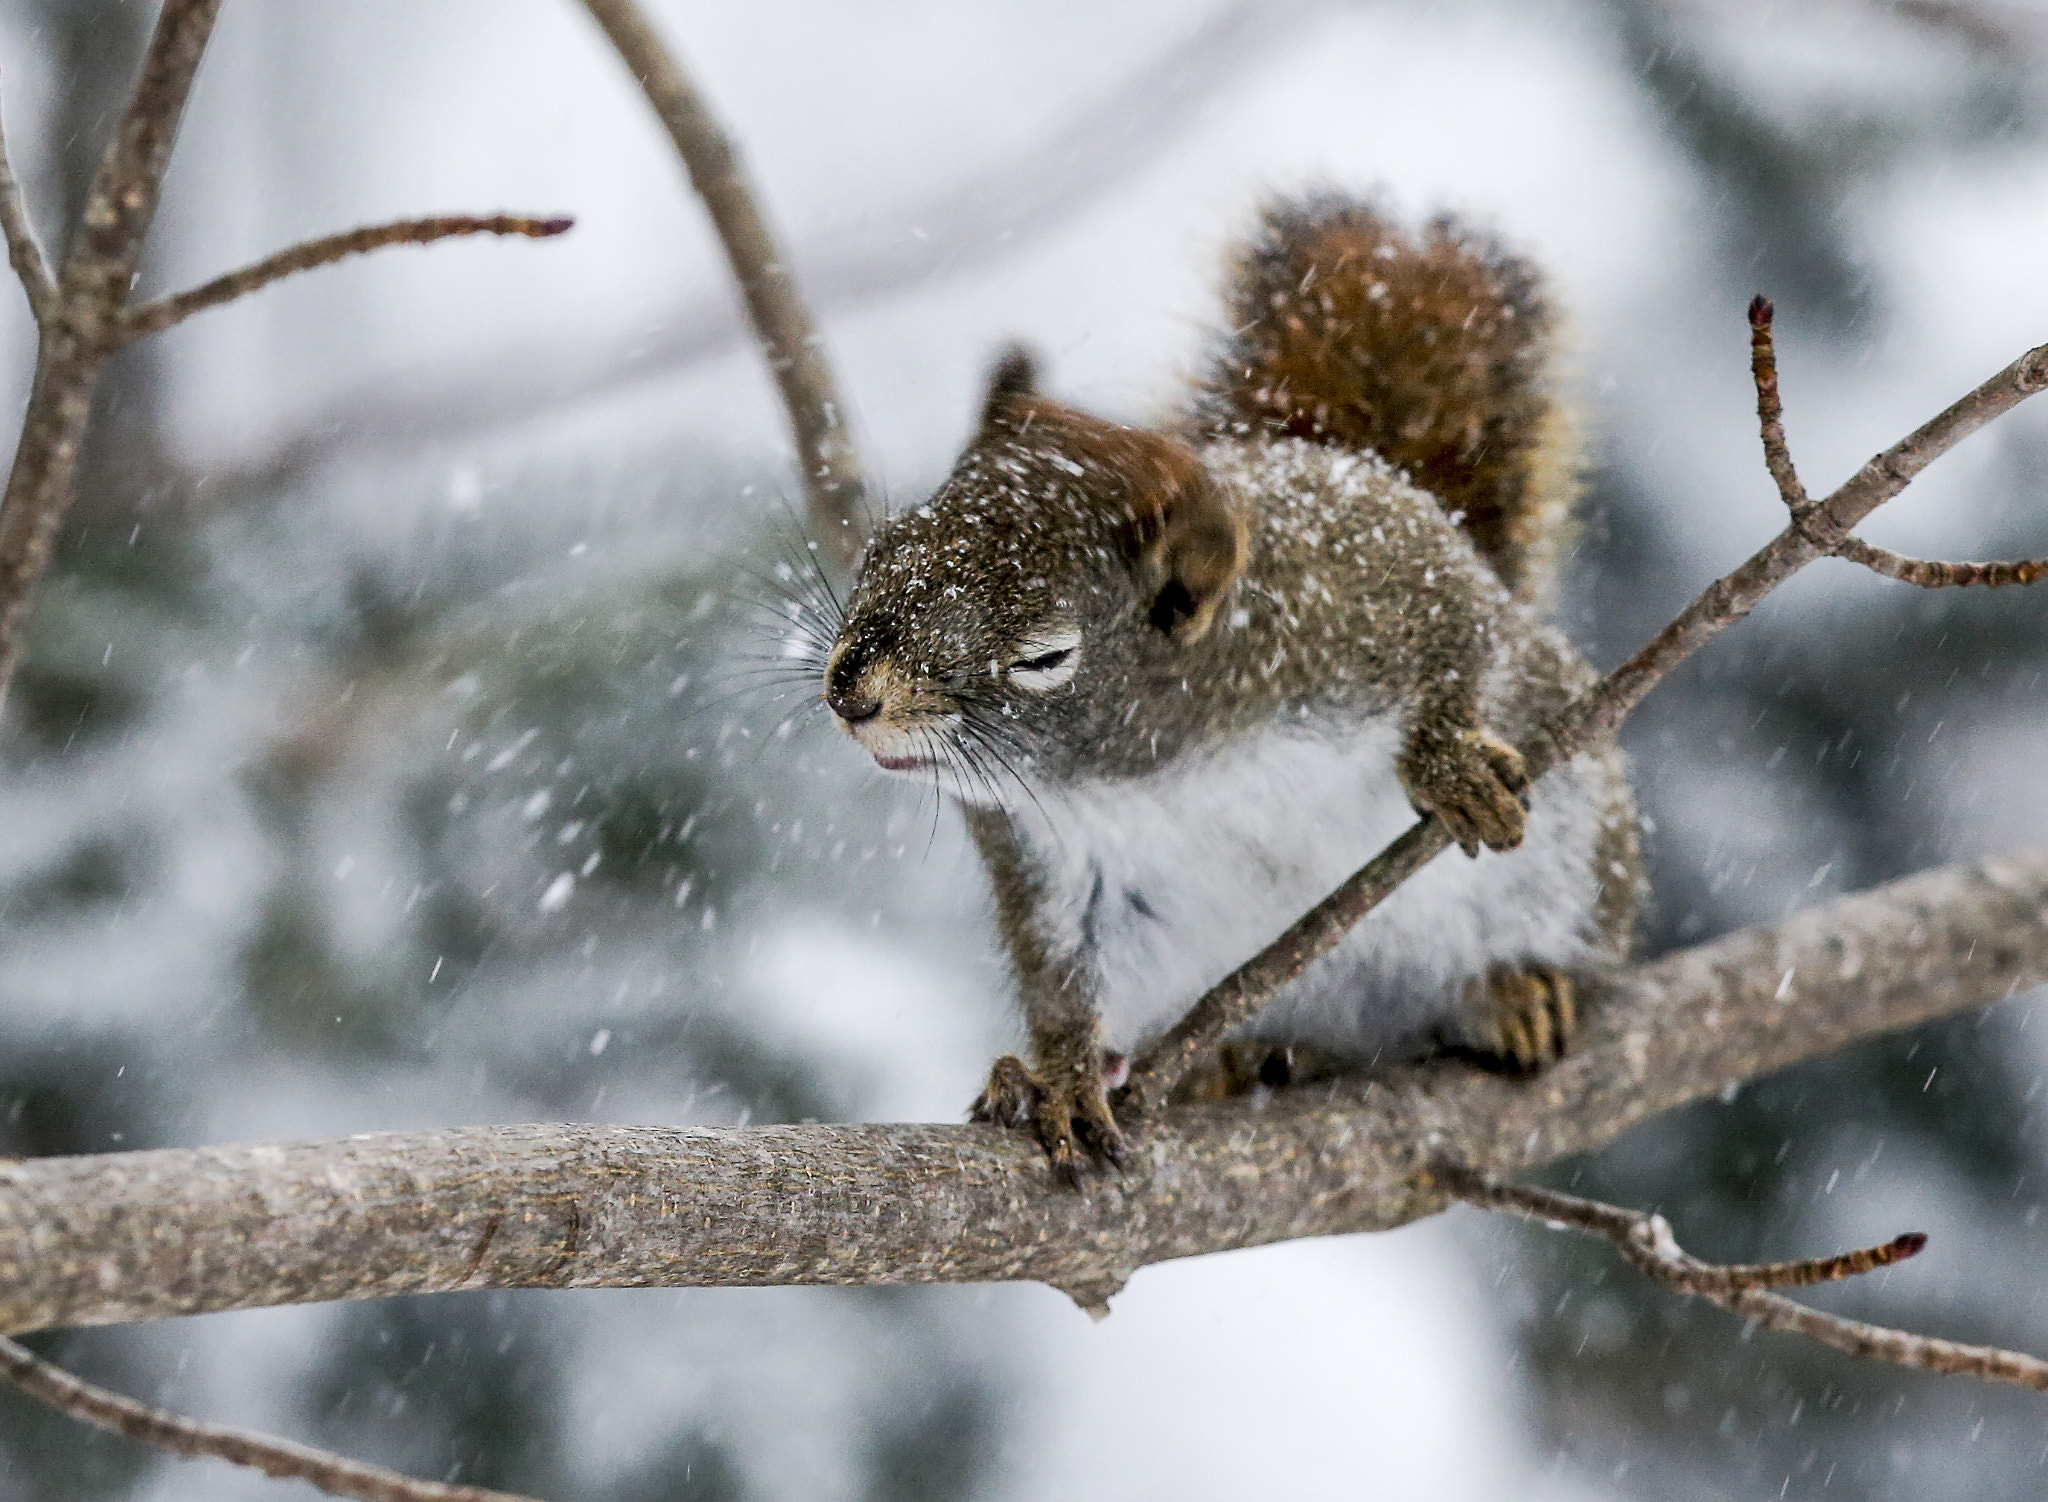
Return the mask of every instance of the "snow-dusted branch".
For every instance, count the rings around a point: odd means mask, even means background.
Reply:
[[[682,1129],[527,1126],[357,1137],[329,1142],[41,1159],[0,1165],[0,1330],[95,1323],[319,1300],[478,1288],[891,1283],[1037,1278],[1099,1309],[1136,1268],[1160,1260],[1302,1236],[1392,1228],[1463,1197],[1605,1233],[1650,1273],[1775,1328],[1793,1329],[1855,1354],[2040,1386],[2031,1358],[1883,1330],[1803,1308],[1765,1290],[1855,1272],[1916,1249],[1906,1241],[1846,1258],[1735,1269],[1696,1263],[1630,1211],[1552,1203],[1548,1193],[1494,1181],[1606,1143],[1640,1119],[1859,1039],[1988,1002],[2048,979],[2048,849],[2010,860],[1932,872],[1668,957],[1629,974],[1590,1023],[1583,1049],[1536,1080],[1514,1083],[1452,1063],[1165,1114],[1123,1177],[1079,1196],[1054,1186],[1035,1147],[987,1127],[847,1126]],[[185,1419],[86,1384],[0,1338],[0,1371],[61,1411],[181,1455],[211,1455],[373,1502],[504,1502],[504,1494],[411,1479],[289,1442]]]
[[[852,563],[865,540],[865,487],[847,423],[847,407],[837,391],[822,345],[786,257],[760,206],[737,151],[635,0],[584,0],[585,6],[641,86],[674,145],[692,185],[704,205],[730,265],[787,414],[816,532],[842,565]]]
[[[1839,552],[1861,520],[1902,490],[1929,462],[2048,384],[2048,344],[2031,350],[1890,448],[1875,456],[1824,500],[1797,506],[1787,528],[1733,572],[1713,583],[1650,642],[1518,748],[1532,780],[1614,731],[1649,691],[1691,653],[1745,616],[1768,593],[1811,561]],[[1126,1108],[1140,1117],[1158,1111],[1179,1079],[1236,1027],[1248,1021],[1270,997],[1333,947],[1379,903],[1451,842],[1440,820],[1426,815],[1265,949],[1207,992],[1134,1066],[1121,1098]],[[1763,356],[1769,353],[1770,305],[1759,298],[1751,307],[1752,343],[1767,450],[1775,443],[1794,494],[1801,495],[1778,421],[1774,354],[1770,359],[1767,396]]]
[[[1928,873],[1644,965],[1591,1017],[1580,1050],[1533,1081],[1509,1081],[1453,1062],[1163,1113],[1122,1175],[1075,1194],[1055,1184],[1036,1145],[1023,1135],[969,1125],[817,1125],[740,1128],[547,1125],[466,1128],[278,1145],[165,1150],[0,1163],[0,1331],[101,1323],[280,1304],[477,1288],[841,1284],[1040,1280],[1098,1308],[1138,1268],[1157,1261],[1306,1236],[1390,1228],[1443,1208],[1431,1169],[1447,1157],[1499,1178],[1603,1145],[1643,1118],[1873,1035],[1997,1000],[2048,978],[2048,849],[2020,858]]]
[[[1438,1167],[1434,1179],[1449,1195],[1477,1206],[1503,1210],[1563,1228],[1578,1229],[1610,1241],[1640,1271],[1679,1292],[1704,1299],[1767,1328],[1804,1335],[1845,1353],[1942,1374],[1974,1376],[2048,1392],[2048,1362],[2023,1353],[1918,1335],[1812,1309],[1770,1290],[1839,1280],[1898,1263],[1924,1249],[1926,1236],[1909,1232],[1878,1246],[1823,1258],[1766,1264],[1720,1265],[1699,1261],[1682,1250],[1663,1215],[1626,1209],[1543,1188],[1500,1183],[1458,1164]]]

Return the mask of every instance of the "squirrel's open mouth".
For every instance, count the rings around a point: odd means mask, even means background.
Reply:
[[[875,753],[874,758],[877,765],[885,770],[899,772],[915,771],[924,769],[934,764],[928,758],[917,756],[892,756]]]

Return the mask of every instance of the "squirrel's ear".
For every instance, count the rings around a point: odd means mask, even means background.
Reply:
[[[1011,343],[1004,348],[991,370],[982,409],[980,426],[984,430],[1008,418],[1016,403],[1037,394],[1037,362],[1030,349],[1021,343]]]
[[[1152,441],[1140,469],[1131,552],[1133,574],[1149,624],[1177,640],[1193,641],[1205,634],[1244,566],[1247,542],[1244,520],[1229,494],[1183,444],[1155,435],[1147,435]]]

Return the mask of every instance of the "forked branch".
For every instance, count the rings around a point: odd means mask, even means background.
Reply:
[[[1438,1164],[1432,1178],[1450,1196],[1481,1207],[1504,1210],[1558,1227],[1576,1229],[1607,1239],[1639,1270],[1676,1291],[1706,1300],[1768,1328],[1800,1334],[1847,1353],[1932,1372],[1973,1376],[2048,1392],[2048,1361],[2010,1350],[1964,1344],[1893,1329],[1819,1311],[1786,1298],[1771,1290],[1845,1279],[1913,1257],[1926,1246],[1926,1236],[1910,1232],[1878,1246],[1824,1258],[1767,1264],[1721,1265],[1702,1262],[1683,1251],[1662,1214],[1634,1211],[1535,1186],[1500,1183],[1459,1164]]]
[[[1912,558],[1849,536],[1833,549],[1833,554],[1890,578],[1928,588],[2029,585],[2048,575],[2048,560],[2004,562],[1950,562]],[[1748,310],[1752,333],[1752,374],[1757,395],[1762,444],[1768,469],[1790,513],[1798,521],[1812,508],[1792,461],[1784,431],[1772,326],[1772,303],[1761,296],[1754,298]]]
[[[28,298],[39,331],[36,371],[0,510],[0,702],[23,655],[26,624],[72,494],[81,447],[106,359],[121,347],[205,308],[218,306],[287,275],[386,244],[421,243],[455,234],[488,233],[547,236],[569,227],[564,220],[517,217],[432,219],[358,230],[296,247],[191,291],[131,309],[128,300],[182,112],[221,0],[164,0],[136,88],[88,189],[80,223],[54,283],[34,239],[22,198],[0,140],[0,220],[12,267]]]
[[[55,289],[44,257],[27,214],[19,185],[13,171],[4,135],[4,124],[0,124],[0,234],[4,234],[10,264],[25,293],[33,316],[39,325],[48,316]]]

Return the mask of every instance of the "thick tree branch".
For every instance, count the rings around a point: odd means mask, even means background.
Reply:
[[[1841,549],[1857,523],[1904,488],[1925,466],[1998,416],[2048,385],[2048,344],[2033,349],[1892,447],[1875,456],[1826,499],[1799,509],[1788,528],[1731,573],[1710,586],[1650,642],[1519,748],[1532,781],[1615,730],[1647,693],[1684,658],[1748,614],[1765,595],[1808,563]],[[1120,1099],[1141,1117],[1160,1109],[1178,1080],[1231,1030],[1249,1020],[1272,995],[1338,944],[1347,932],[1400,884],[1451,843],[1440,822],[1432,816],[1420,820],[1270,945],[1209,991],[1134,1066]]]
[[[1498,1183],[1461,1165],[1442,1165],[1435,1181],[1454,1197],[1482,1207],[1505,1210],[1563,1228],[1574,1228],[1608,1239],[1636,1268],[1676,1291],[1705,1299],[1768,1328],[1801,1334],[1846,1353],[1942,1374],[1967,1375],[2048,1391],[2048,1362],[2019,1352],[1922,1336],[1818,1311],[1768,1290],[1838,1280],[1890,1265],[1919,1253],[1927,1237],[1910,1232],[1882,1245],[1832,1257],[1783,1263],[1729,1266],[1705,1263],[1682,1251],[1663,1215],[1628,1210],[1547,1189]]]
[[[19,184],[14,175],[4,136],[4,128],[0,128],[0,234],[4,234],[10,264],[25,293],[32,315],[39,326],[48,316],[55,294],[55,287],[26,209]]]
[[[573,217],[501,216],[436,216],[365,227],[293,246],[255,263],[226,274],[196,288],[122,311],[108,337],[108,349],[120,348],[140,338],[161,332],[194,314],[243,297],[288,276],[388,246],[403,244],[423,245],[447,238],[483,234],[549,238],[573,228]]]
[[[82,1381],[10,1340],[0,1337],[0,1370],[22,1389],[65,1415],[183,1457],[210,1457],[261,1470],[271,1477],[303,1480],[332,1495],[361,1499],[365,1502],[535,1502],[532,1498],[483,1488],[417,1480],[403,1474],[269,1436],[189,1419]]]
[[[634,0],[584,0],[584,4],[642,87],[681,158],[692,185],[703,202],[738,283],[751,320],[786,409],[808,497],[813,527],[841,564],[851,564],[865,540],[865,488],[840,397],[813,322],[735,149]]]
[[[929,1125],[646,1128],[535,1125],[376,1135],[288,1145],[168,1150],[0,1163],[0,1329],[14,1331],[303,1302],[475,1288],[1045,1281],[1098,1308],[1138,1268],[1152,1262],[1299,1237],[1391,1228],[1443,1208],[1430,1171],[1447,1157],[1499,1178],[1602,1146],[1643,1118],[1848,1043],[1988,1002],[2048,979],[2048,849],[2016,859],[1935,871],[1669,957],[1633,972],[1588,1023],[1582,1049],[1533,1081],[1513,1082],[1451,1063],[1164,1113],[1123,1175],[1077,1195],[1057,1187],[1031,1141],[990,1127]]]

